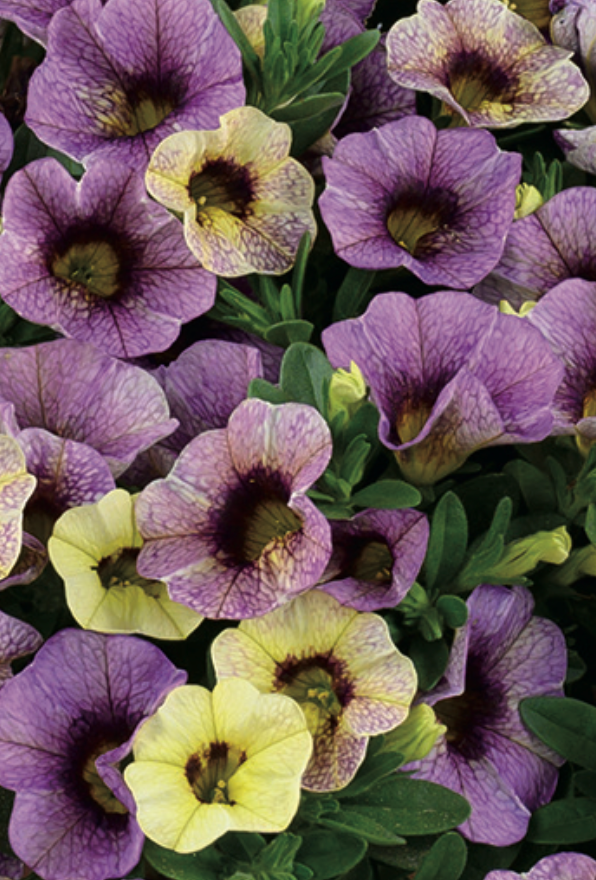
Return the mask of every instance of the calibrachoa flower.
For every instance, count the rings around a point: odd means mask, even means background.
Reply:
[[[552,402],[564,368],[539,333],[528,332],[529,325],[517,317],[507,315],[463,292],[441,291],[416,300],[402,293],[377,294],[362,317],[336,323],[322,333],[325,349],[333,366],[346,368],[352,360],[360,366],[380,413],[379,434],[381,441],[393,451],[406,478],[421,485],[435,482],[459,467],[475,450],[492,445],[535,442],[548,436],[553,423]]]
[[[429,530],[428,520],[422,512],[409,510],[368,510],[355,515],[350,521],[332,521],[333,553],[319,588],[333,596],[343,604],[361,611],[372,611],[396,606],[411,587],[423,563],[428,542]]]
[[[142,720],[154,713],[168,692],[185,681],[186,674],[175,668],[157,647],[133,637],[109,636],[75,630],[62,630],[49,639],[29,666],[0,690],[0,784],[17,792],[8,830],[13,852],[44,880],[99,880],[123,876],[133,869],[140,857],[144,837],[134,817],[135,804],[117,766],[131,751],[131,743]]]
[[[117,489],[105,495],[97,504],[69,509],[60,517],[48,542],[48,550],[52,563],[65,582],[67,603],[76,621],[84,628],[109,633],[141,633],[155,638],[170,639],[185,639],[199,624],[202,618],[187,607],[174,602],[168,596],[164,582],[146,579],[137,574],[136,561],[143,542],[136,525],[133,498],[124,489]]]
[[[216,278],[202,269],[186,246],[178,221],[147,197],[142,177],[124,166],[103,160],[96,161],[78,184],[56,160],[50,158],[31,163],[11,177],[3,205],[4,234],[0,237],[0,295],[14,310],[31,321],[52,326],[64,334],[91,343],[117,357],[131,357],[165,349],[177,339],[181,322],[197,317],[214,305]]]
[[[332,237],[336,254],[358,268],[381,269],[404,266],[429,285],[444,284],[463,289],[480,281],[498,262],[515,209],[515,193],[521,169],[521,155],[500,152],[491,133],[469,130],[439,131],[424,117],[409,116],[366,133],[350,135],[338,143],[332,158],[323,158],[327,187],[320,199],[321,212]]]
[[[596,121],[596,52],[594,43],[596,38],[596,10],[591,0],[551,0],[550,6],[553,16],[550,25],[550,32],[554,43],[576,54],[591,89],[590,99],[584,109],[592,121]]]
[[[537,299],[560,282],[568,278],[581,278],[591,281],[596,280],[596,229],[592,220],[596,213],[596,190],[592,187],[575,187],[561,191],[528,216],[514,222],[509,231],[501,259],[490,275],[475,288],[474,294],[487,301],[494,302],[505,299],[517,308],[525,301]]]
[[[166,580],[171,597],[208,617],[242,618],[263,614],[313,586],[322,574],[331,554],[330,524],[305,494],[326,468],[331,455],[332,444],[328,426],[314,408],[296,403],[276,406],[254,399],[242,402],[231,415],[227,428],[205,432],[187,444],[167,478],[150,484],[139,496],[136,509],[139,528],[145,542],[138,559],[138,572],[145,577]]]
[[[596,124],[581,130],[573,130],[561,129],[553,132],[554,139],[565,155],[565,159],[571,164],[591,174],[596,174]]]
[[[146,175],[147,189],[159,202],[184,215],[184,230],[188,246],[206,269],[224,276],[239,276],[254,272],[282,274],[292,266],[303,233],[315,234],[316,226],[313,213],[314,181],[302,165],[290,157],[291,130],[288,125],[275,122],[253,107],[240,107],[221,116],[219,129],[212,131],[184,131],[166,138],[153,153]]]
[[[526,729],[519,715],[519,701],[527,697],[545,695],[562,696],[567,662],[565,639],[558,627],[549,620],[532,617],[534,601],[526,588],[482,585],[474,590],[468,601],[469,618],[467,624],[456,632],[447,669],[439,684],[421,699],[434,707],[437,717],[448,728],[428,757],[406,766],[418,777],[438,783],[463,794],[473,807],[471,817],[458,829],[471,841],[506,847],[524,838],[532,811],[550,800],[556,787],[559,766],[564,761]]]
[[[529,872],[520,874],[509,870],[495,870],[486,875],[485,880],[596,880],[596,861],[586,855],[568,852],[563,852],[547,856],[539,861]]]
[[[19,445],[12,437],[0,434],[0,579],[6,578],[17,561],[21,550],[22,534],[23,510],[36,485],[36,479],[27,471],[25,457]]]
[[[43,639],[39,632],[27,623],[12,617],[0,611],[0,688],[13,676],[11,665],[12,661],[34,652],[41,646]]]
[[[585,104],[589,96],[589,87],[576,65],[570,59],[573,53],[548,44],[535,26],[509,9],[501,0],[449,0],[445,6],[435,0],[420,0],[417,14],[397,21],[390,30],[387,39],[389,73],[399,85],[427,92],[442,101],[445,112],[458,115],[459,121],[473,127],[512,127],[526,122],[553,121],[567,118]]]
[[[235,676],[249,680],[262,692],[274,691],[293,697],[303,708],[314,743],[313,754],[302,780],[303,788],[319,791],[337,790],[347,785],[364,759],[369,736],[390,731],[406,719],[416,689],[417,679],[412,661],[400,653],[392,642],[386,622],[378,615],[359,612],[341,605],[331,596],[316,590],[311,590],[283,607],[263,617],[242,621],[237,629],[225,629],[212,644],[212,656],[218,678],[226,679]]]
[[[539,330],[565,365],[565,372],[554,400],[555,423],[552,433],[575,435],[579,450],[586,456],[596,438],[596,345],[594,341],[596,330],[596,284],[576,279],[562,282],[546,294],[524,318]]]
[[[163,846],[181,853],[193,852],[204,848],[229,830],[259,832],[280,832],[288,826],[298,807],[300,795],[300,779],[312,751],[312,740],[303,714],[294,701],[281,695],[261,694],[246,681],[231,679],[217,684],[212,693],[199,686],[187,686],[173,690],[155,716],[144,724],[134,742],[134,762],[125,770],[125,779],[132,791],[137,804],[139,824],[148,837]]]
[[[215,128],[221,114],[245,102],[240,53],[207,0],[147,0],[139,5],[120,0],[102,6],[101,0],[78,0],[55,14],[49,27],[46,57],[29,83],[26,122],[44,142],[83,162],[99,155],[119,160],[141,171],[145,169],[153,148],[166,136],[184,128]]]

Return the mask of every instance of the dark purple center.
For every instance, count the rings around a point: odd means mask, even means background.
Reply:
[[[343,536],[339,547],[342,554],[340,578],[351,577],[378,586],[389,586],[392,581],[392,571],[394,559],[390,549],[384,537],[373,533],[368,534],[350,535]]]
[[[485,102],[489,103],[512,104],[517,97],[518,78],[497,64],[493,59],[486,57],[480,50],[463,50],[454,56],[449,65],[447,84],[456,100],[465,110],[473,112],[479,109]]]
[[[391,205],[387,215],[387,228],[394,241],[417,258],[430,254],[437,245],[435,233],[439,231],[453,230],[458,214],[458,197],[449,191],[438,187],[420,186],[399,194]]]
[[[201,223],[201,212],[213,208],[218,208],[240,219],[245,219],[250,213],[250,206],[254,198],[254,190],[252,177],[247,167],[241,166],[229,159],[220,158],[208,161],[200,171],[192,175],[189,184],[189,194],[197,206],[197,222]]]
[[[134,267],[135,257],[134,251],[120,233],[108,227],[90,225],[86,227],[71,228],[51,251],[48,262],[48,271],[57,279],[67,284],[80,295],[89,300],[116,298],[126,288],[131,269]]]
[[[223,803],[234,806],[235,801],[229,797],[228,782],[236,771],[247,759],[247,755],[244,750],[231,746],[227,742],[213,741],[204,749],[191,755],[185,766],[185,776],[197,800],[203,803]]]

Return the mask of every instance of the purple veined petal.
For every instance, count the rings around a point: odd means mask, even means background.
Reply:
[[[77,0],[57,13],[49,27],[47,57],[35,73],[30,84],[27,115],[28,123],[47,142],[78,159],[93,159],[100,155],[118,160],[138,170],[145,170],[152,151],[163,138],[181,128],[213,128],[218,124],[219,116],[242,103],[245,95],[242,79],[240,54],[210,5],[202,0],[154,0],[134,10],[122,0],[104,7],[99,0]]]
[[[14,144],[12,130],[4,114],[0,112],[0,176],[8,167],[12,157]]]
[[[485,880],[593,880],[596,875],[596,862],[587,855],[570,852],[561,852],[542,858],[528,873],[520,874],[507,870],[493,870],[486,876]]]
[[[554,139],[565,155],[565,159],[574,166],[590,174],[596,174],[596,126],[590,126],[582,130],[571,130],[561,129],[553,132]]]
[[[39,632],[27,623],[0,612],[0,687],[13,675],[10,665],[12,661],[35,652],[41,646],[43,639]]]
[[[47,549],[37,538],[23,531],[20,554],[13,568],[8,576],[0,580],[0,590],[19,584],[28,584],[33,582],[41,575],[48,561]]]

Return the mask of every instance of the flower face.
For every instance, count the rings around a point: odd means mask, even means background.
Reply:
[[[528,121],[552,121],[569,117],[589,99],[589,87],[577,67],[570,61],[571,53],[548,44],[534,25],[512,11],[499,0],[451,0],[444,6],[434,0],[420,0],[417,15],[397,21],[388,34],[387,43],[390,76],[401,86],[429,92],[443,102],[445,113],[458,114],[460,120],[473,127],[511,127]]]
[[[312,589],[277,611],[251,621],[242,621],[238,629],[227,629],[217,637],[212,646],[213,661],[218,677],[225,680],[234,675],[249,680],[263,692],[278,692],[292,697],[303,708],[314,743],[314,752],[302,781],[303,788],[319,791],[342,789],[352,779],[364,758],[369,736],[389,731],[405,720],[416,688],[416,676],[412,662],[394,647],[384,620],[375,614],[362,614],[342,606],[332,597]]]
[[[155,638],[184,639],[199,625],[201,618],[188,608],[171,601],[164,583],[141,578],[136,569],[136,560],[143,542],[136,527],[133,499],[125,490],[117,489],[102,498],[97,504],[74,508],[65,512],[55,525],[48,547],[52,564],[65,581],[67,602],[74,617],[83,628],[112,633],[141,633]]]
[[[482,585],[468,599],[469,622],[456,633],[446,674],[433,691],[423,697],[424,701],[433,706],[438,719],[448,728],[427,758],[407,766],[416,776],[444,785],[464,795],[473,807],[471,817],[459,829],[469,840],[505,847],[524,838],[531,812],[551,799],[557,780],[557,766],[563,761],[524,727],[519,714],[519,701],[525,697],[545,695],[562,696],[567,658],[564,635],[551,621],[532,617],[533,601],[530,592],[521,587],[508,588]]]
[[[332,552],[329,524],[304,493],[325,469],[331,454],[331,439],[326,423],[313,407],[292,403],[276,407],[259,400],[244,401],[233,413],[226,429],[205,432],[187,445],[167,478],[150,484],[140,495],[137,504],[138,527],[145,541],[138,560],[138,572],[145,577],[166,580],[171,597],[208,617],[243,618],[265,613],[317,583]]]
[[[227,831],[278,832],[287,827],[297,810],[300,794],[300,778],[310,755],[312,743],[302,711],[293,701],[281,695],[261,694],[246,681],[230,679],[217,684],[212,694],[200,686],[186,686],[173,691],[157,714],[144,725],[135,739],[134,762],[125,770],[125,780],[132,790],[137,806],[139,824],[147,836],[161,845],[180,853],[194,852],[207,846]]]
[[[393,451],[406,478],[421,484],[432,483],[459,467],[474,450],[485,446],[515,442],[532,442],[547,437],[553,424],[552,401],[562,374],[562,366],[540,336],[526,333],[527,324],[515,317],[502,314],[468,294],[444,291],[414,300],[402,293],[376,295],[363,317],[336,323],[323,332],[324,347],[333,366],[346,368],[352,359],[361,366],[373,399],[381,413],[378,436]]]
[[[220,115],[244,102],[240,53],[207,0],[152,0],[132,5],[125,0],[103,6],[100,0],[77,1],[56,13],[49,29],[47,56],[30,81],[26,122],[44,142],[82,161],[102,154],[143,172],[153,149],[165,136],[182,128],[208,128],[216,126]]]
[[[515,189],[519,180],[520,156],[501,152],[489,132],[457,131],[437,131],[432,123],[422,117],[411,116],[366,133],[350,135],[338,143],[332,158],[322,160],[328,186],[320,199],[321,212],[332,236],[336,253],[350,264],[361,268],[378,269],[404,266],[428,284],[446,284],[458,288],[468,287],[482,279],[498,262],[515,209]]]
[[[134,802],[117,766],[130,752],[131,740],[141,722],[153,713],[170,690],[186,679],[155,646],[131,637],[107,636],[75,630],[62,630],[46,642],[30,665],[0,690],[0,777],[2,786],[17,791],[9,829],[10,843],[16,855],[45,880],[67,880],[72,877],[93,880],[124,876],[138,863],[144,837],[134,817]]]
[[[222,116],[217,131],[187,131],[172,135],[159,145],[151,158],[146,177],[148,191],[162,204],[184,214],[184,229],[188,246],[205,268],[220,275],[237,276],[255,272],[282,274],[292,266],[301,237],[307,231],[314,237],[316,229],[312,208],[314,183],[308,172],[296,160],[289,158],[291,131],[287,125],[274,122],[254,107],[240,107]]]
[[[4,232],[0,241],[0,295],[15,311],[32,321],[48,324],[68,335],[92,344],[112,355],[125,358],[163,350],[175,341],[181,324],[210,309],[215,296],[216,278],[203,270],[188,251],[178,222],[146,196],[142,178],[130,169],[104,160],[97,160],[77,185],[60,163],[47,159],[32,163],[12,177],[3,206]]]

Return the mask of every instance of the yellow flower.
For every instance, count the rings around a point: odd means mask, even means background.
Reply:
[[[278,694],[261,694],[247,681],[231,678],[217,684],[212,693],[197,685],[184,686],[171,691],[161,709],[141,727],[134,744],[134,762],[125,769],[125,780],[132,791],[138,808],[137,819],[144,833],[160,845],[181,853],[193,852],[206,847],[229,830],[273,833],[282,831],[289,825],[298,807],[300,795],[300,779],[311,753],[312,742],[303,713],[293,700]]]
[[[103,497],[98,503],[71,508],[58,519],[48,543],[48,550],[52,563],[65,582],[67,603],[74,617],[83,628],[109,633],[140,633],[160,639],[184,639],[197,627],[203,618],[195,612],[169,598],[166,585],[160,581],[146,579],[137,574],[136,559],[143,542],[136,525],[133,499],[124,489],[116,489]]]
[[[17,560],[21,548],[23,508],[36,487],[36,479],[27,473],[24,455],[16,440],[7,435],[0,435],[0,579],[7,577]]]
[[[235,108],[221,117],[220,128],[214,131],[184,131],[171,135],[159,144],[150,161],[146,176],[147,189],[155,199],[171,209],[183,214],[185,239],[190,249],[206,269],[222,276],[239,276],[254,272],[277,275],[286,272],[293,264],[301,238],[306,231],[314,238],[316,227],[312,207],[314,196],[314,180],[302,165],[290,157],[291,129],[286,124],[275,122],[253,106]]]
[[[364,759],[369,736],[392,730],[405,720],[416,690],[417,678],[412,662],[398,651],[391,640],[386,623],[379,615],[359,612],[343,606],[329,594],[312,590],[263,617],[242,621],[238,629],[226,629],[215,640],[212,647],[213,662],[219,679],[237,676],[249,680],[262,692],[275,691],[288,695],[301,704],[314,740],[312,758],[302,781],[304,788],[320,791],[338,790],[347,785]]]

